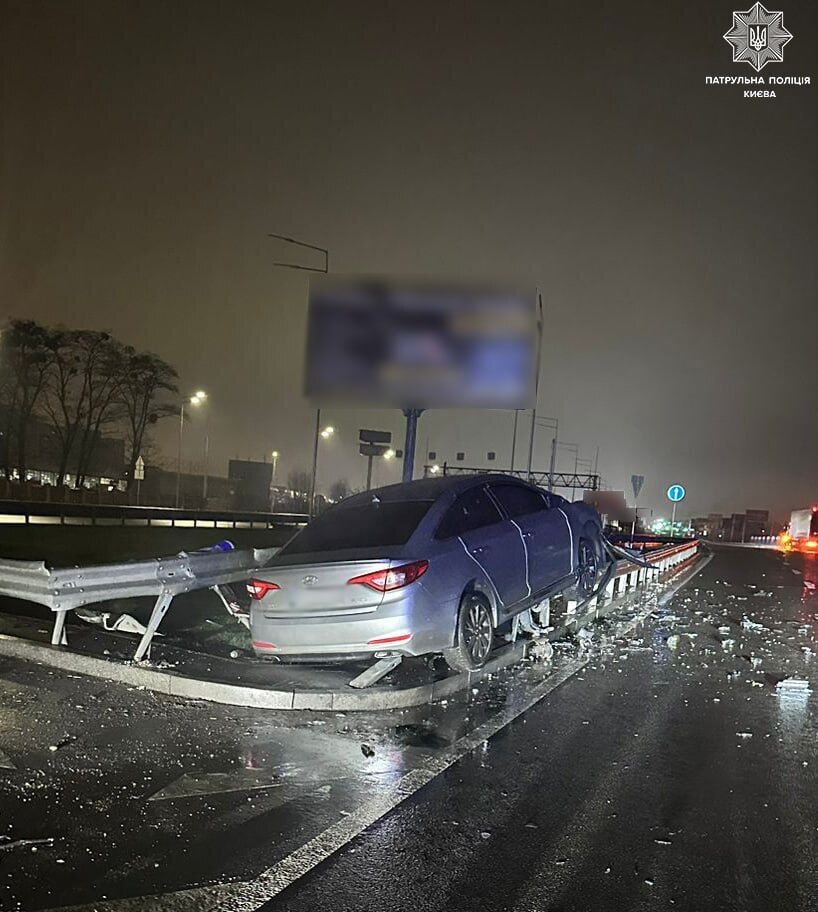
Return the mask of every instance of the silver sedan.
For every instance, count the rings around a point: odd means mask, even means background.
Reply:
[[[545,598],[573,587],[581,595],[591,594],[604,559],[600,519],[596,511],[582,503],[573,503],[507,475],[485,474],[424,479],[357,494],[332,507],[299,532],[256,577],[246,583],[252,602],[250,620],[254,651],[260,656],[322,660],[442,653],[453,670],[476,670],[487,661],[498,628]]]

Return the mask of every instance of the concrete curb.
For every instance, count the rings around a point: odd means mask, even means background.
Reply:
[[[36,662],[65,671],[143,688],[170,696],[201,700],[230,705],[280,710],[349,711],[373,711],[417,706],[443,699],[468,687],[482,678],[520,661],[525,657],[528,644],[522,641],[503,648],[478,672],[458,674],[432,683],[399,689],[345,690],[314,691],[287,689],[279,690],[209,681],[186,677],[174,673],[117,662],[72,652],[66,648],[40,644],[18,637],[0,634],[0,655]]]

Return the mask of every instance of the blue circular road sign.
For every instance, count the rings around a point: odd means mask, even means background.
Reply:
[[[672,485],[668,488],[666,493],[668,500],[674,503],[680,502],[686,495],[685,488],[680,484],[677,483]]]

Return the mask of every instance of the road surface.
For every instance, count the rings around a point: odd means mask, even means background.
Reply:
[[[717,550],[713,560],[668,602],[646,593],[582,642],[562,645],[551,667],[527,666],[444,705],[380,716],[272,713],[180,701],[0,658],[0,909],[42,910],[74,905],[87,910],[368,910],[522,910],[659,909],[812,910],[818,908],[818,758],[816,639],[818,560],[767,550]]]

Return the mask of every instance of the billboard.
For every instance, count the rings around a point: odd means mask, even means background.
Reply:
[[[306,395],[317,403],[372,407],[423,408],[438,407],[527,408],[533,404],[536,338],[534,293],[508,287],[432,282],[400,281],[375,278],[321,276],[310,281],[310,292],[305,385]]]

